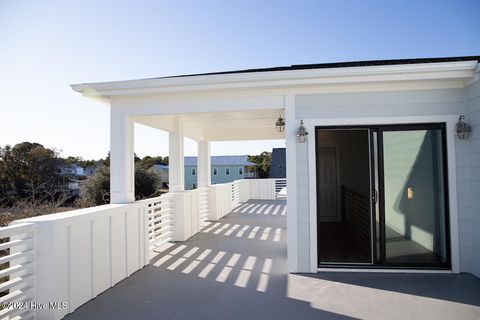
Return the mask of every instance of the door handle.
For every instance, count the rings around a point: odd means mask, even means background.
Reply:
[[[375,189],[371,190],[373,191],[372,194],[372,201],[375,205],[378,201],[378,191]]]

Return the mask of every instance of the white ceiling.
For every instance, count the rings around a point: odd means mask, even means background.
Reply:
[[[270,109],[268,110],[255,110],[228,112],[216,112],[190,113],[175,115],[160,115],[138,116],[134,118],[135,121],[142,124],[167,131],[173,131],[173,121],[176,116],[182,119],[184,128],[184,135],[196,140],[208,139],[212,141],[258,140],[285,139],[285,134],[277,132],[275,126],[276,121],[281,114],[284,118],[284,111],[281,109]]]

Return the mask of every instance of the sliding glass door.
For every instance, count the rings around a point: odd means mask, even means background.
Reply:
[[[445,131],[444,124],[398,125],[316,128],[317,159],[317,206],[319,265],[337,264],[359,264],[388,267],[430,267],[447,268],[450,263],[449,248],[447,178]]]

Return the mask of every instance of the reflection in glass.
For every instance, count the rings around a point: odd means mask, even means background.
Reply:
[[[442,138],[442,130],[384,131],[383,136],[384,160],[385,223],[386,251],[386,264],[427,264],[446,263],[447,257],[445,222],[445,211]]]

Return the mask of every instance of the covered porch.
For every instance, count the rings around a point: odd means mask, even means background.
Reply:
[[[219,184],[211,184],[211,142],[218,141],[285,139],[285,131],[276,131],[275,122],[279,116],[284,116],[284,100],[282,96],[277,97],[249,99],[244,97],[219,101],[217,97],[205,100],[192,99],[168,100],[158,97],[153,97],[153,105],[138,97],[122,96],[118,98],[111,96],[110,193],[111,204],[47,216],[42,216],[14,222],[18,231],[24,224],[35,229],[34,243],[40,254],[32,259],[35,282],[31,291],[17,290],[22,298],[31,300],[35,296],[40,303],[47,304],[51,301],[65,301],[65,308],[47,308],[33,311],[38,319],[60,319],[75,312],[82,305],[149,265],[160,265],[162,255],[170,253],[175,247],[184,248],[190,240],[194,241],[208,225],[215,227],[224,216],[246,203],[257,209],[261,203],[247,203],[251,200],[267,202],[261,205],[272,216],[286,217],[286,200],[279,200],[281,205],[269,203],[281,198],[285,199],[287,179],[245,179]],[[135,200],[135,169],[134,152],[135,122],[169,132],[169,192],[153,198],[142,200]],[[189,137],[198,143],[197,188],[185,191],[184,140]],[[285,226],[262,228],[262,232],[271,232],[272,242],[279,242],[282,236],[285,244],[287,236]],[[205,102],[212,106],[213,110],[202,109]],[[258,232],[262,226],[258,225],[248,232]],[[8,314],[23,314],[13,309]]]

